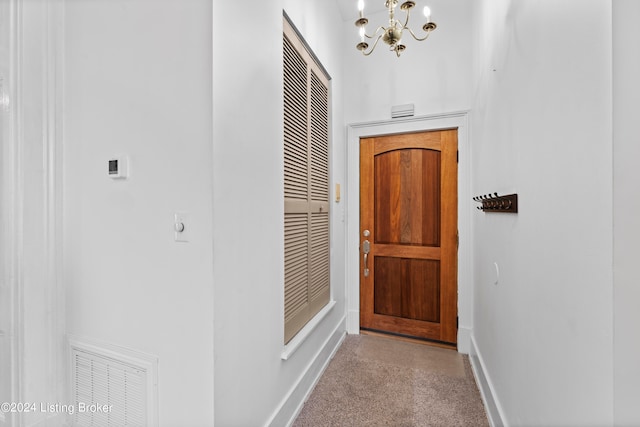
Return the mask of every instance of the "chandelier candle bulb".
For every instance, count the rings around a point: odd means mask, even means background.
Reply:
[[[363,16],[364,4],[364,0],[360,0],[358,1],[358,5],[359,15],[361,19]]]
[[[423,10],[424,15],[426,19],[426,21],[428,24],[431,20],[431,11],[429,7],[427,6],[425,6]]]

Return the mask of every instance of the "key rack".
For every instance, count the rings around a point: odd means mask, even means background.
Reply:
[[[518,213],[518,195],[514,194],[499,196],[498,193],[491,194],[473,197],[473,200],[482,204],[476,208],[485,212]]]

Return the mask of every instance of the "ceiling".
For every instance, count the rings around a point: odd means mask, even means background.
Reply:
[[[339,9],[343,20],[346,21],[355,21],[358,17],[357,0],[336,0]],[[379,12],[386,10],[385,4],[385,0],[365,0],[365,16]]]

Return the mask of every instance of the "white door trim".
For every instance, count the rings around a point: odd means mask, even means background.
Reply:
[[[347,293],[347,332],[351,334],[359,334],[360,325],[359,260],[359,202],[360,198],[359,163],[359,138],[383,135],[442,129],[457,128],[459,157],[458,174],[458,227],[460,238],[458,257],[458,314],[459,318],[458,341],[458,352],[469,353],[470,337],[473,324],[473,301],[471,243],[471,171],[468,120],[468,111],[441,114],[352,124],[348,125],[347,134],[347,186],[345,194],[347,198],[346,281]]]
[[[22,356],[23,340],[20,290],[23,277],[23,253],[22,248],[23,232],[21,164],[20,134],[18,125],[21,120],[19,98],[19,78],[21,71],[22,57],[21,52],[22,38],[20,21],[22,5],[18,0],[12,0],[4,6],[8,8],[6,35],[9,37],[9,53],[3,77],[4,97],[2,112],[6,120],[1,150],[2,150],[1,162],[2,172],[0,193],[1,197],[2,239],[0,243],[0,270],[3,292],[0,310],[6,311],[9,315],[4,318],[0,328],[4,330],[4,336],[0,337],[6,347],[1,350],[4,354],[0,358],[5,365],[2,370],[11,374],[3,388],[3,402],[21,402]],[[9,425],[18,425],[20,414],[6,413],[1,415],[0,420]]]
[[[62,127],[61,109],[63,12],[63,1],[52,1],[31,3],[24,0],[9,0],[9,21],[8,104],[7,108],[8,135],[2,146],[2,218],[3,240],[0,244],[0,264],[3,284],[8,294],[10,315],[5,338],[10,348],[9,368],[11,373],[9,396],[4,398],[10,402],[64,402],[64,387],[65,351],[62,339],[64,331],[64,292],[61,279],[62,245],[61,235],[62,185],[61,155]],[[9,425],[61,424],[65,414],[15,412],[6,414],[3,421]],[[53,418],[61,420],[57,424]]]

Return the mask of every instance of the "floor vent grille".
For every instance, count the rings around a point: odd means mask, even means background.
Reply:
[[[110,348],[70,339],[71,355],[73,414],[72,413],[73,426],[82,427],[119,427],[130,426],[140,427],[155,426],[155,404],[157,397],[157,358],[128,350]]]

